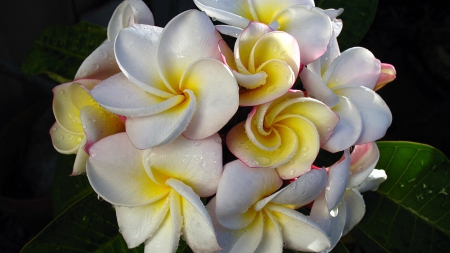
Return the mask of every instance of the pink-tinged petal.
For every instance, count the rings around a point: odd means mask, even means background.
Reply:
[[[351,172],[351,176],[349,180],[347,188],[352,188],[357,186],[361,184],[371,173],[375,167],[378,161],[379,157],[379,152],[378,147],[375,142],[374,142],[364,144],[355,146],[351,154],[351,166],[350,168]]]
[[[249,11],[248,3],[247,1],[237,2],[230,1],[225,4],[220,1],[206,0],[194,0],[194,2],[198,8],[212,18],[222,22],[229,25],[236,26],[242,28],[246,27],[250,21],[252,16]]]
[[[259,39],[256,43],[252,49],[249,59],[249,64],[248,68],[252,73],[252,69],[256,69],[256,71],[261,71],[263,67],[262,67],[267,61],[274,60],[279,60],[284,62],[288,64],[292,70],[294,74],[294,79],[296,78],[299,72],[300,66],[300,53],[298,45],[296,39],[291,35],[285,32],[275,31],[266,34]]]
[[[137,24],[124,29],[120,32],[115,41],[114,48],[118,65],[126,77],[133,83],[142,89],[157,96],[167,98],[173,96],[175,92],[167,87],[159,76],[156,58],[157,56],[157,42],[163,28],[152,26]]]
[[[355,189],[348,189],[344,194],[343,198],[345,202],[346,210],[346,217],[344,231],[343,230],[343,235],[347,234],[354,226],[360,222],[363,217],[365,213],[365,204],[362,195]]]
[[[338,115],[340,119],[332,134],[325,144],[321,147],[330,152],[334,153],[348,148],[354,145],[358,139],[361,133],[362,129],[362,120],[359,112],[357,107],[351,102],[351,100],[344,96],[335,96],[339,98],[339,103],[331,109]]]
[[[264,229],[262,238],[258,248],[253,252],[258,253],[278,253],[276,252],[283,253],[283,240],[281,232],[282,228],[278,224],[275,217],[269,212],[264,212]]]
[[[125,131],[125,126],[123,122],[115,115],[105,110],[97,105],[90,105],[82,108],[80,112],[80,116],[83,127],[87,140],[86,144],[84,148],[86,152],[89,152],[89,148],[96,142],[101,139],[107,136],[117,133]]]
[[[296,115],[280,115],[278,118],[276,123],[287,127],[295,132],[298,145],[296,152],[288,162],[278,166],[276,169],[281,178],[286,179],[293,179],[309,171],[313,162],[316,158],[320,148],[319,136],[317,129],[313,123],[304,117]]]
[[[325,231],[328,236],[330,240],[331,246],[326,252],[331,251],[336,245],[342,236],[347,216],[345,201],[341,201],[335,210],[332,216],[328,210],[327,205],[325,198],[325,194],[322,193],[314,202],[310,215],[311,219],[318,223],[321,228]]]
[[[150,25],[154,25],[154,21],[153,16],[151,12],[144,2],[140,0],[126,0],[121,3],[115,10],[109,22],[107,32],[109,42],[114,40],[121,29],[129,26],[131,20],[131,23],[145,24]]]
[[[239,89],[235,79],[229,69],[222,63],[214,59],[207,58],[196,61],[189,66],[183,75],[180,84],[180,90],[185,91],[189,90],[194,93],[196,101],[196,106],[194,114],[187,128],[184,132],[185,136],[192,139],[203,139],[217,132],[228,122],[238,109],[239,99]]]
[[[274,18],[279,22],[280,26],[279,30],[285,31],[295,37],[298,43],[301,54],[301,63],[306,65],[315,60],[325,53],[329,41],[332,34],[332,24],[328,16],[320,9],[315,7],[302,5],[295,5],[285,9]]]
[[[126,206],[137,206],[149,204],[168,195],[170,191],[170,187],[158,185],[151,180],[147,174],[143,166],[141,156],[141,151],[135,148],[131,143],[125,133],[120,133],[102,139],[91,147],[90,152],[90,157],[87,163],[87,175],[90,183],[93,188],[102,198],[115,205]]]
[[[264,103],[269,102],[287,93],[294,83],[296,78],[295,74],[292,70],[287,63],[279,60],[270,60],[261,65],[258,73],[264,73],[267,77],[264,81],[265,83],[261,86],[254,89],[246,90],[242,90],[239,95],[239,102],[241,106],[252,106],[259,105]]]
[[[356,189],[360,192],[371,191],[376,191],[381,183],[385,181],[387,178],[386,172],[383,170],[374,169],[364,182],[360,185],[355,188]]]
[[[213,24],[205,14],[197,10],[189,10],[178,15],[167,24],[161,34],[157,45],[158,49],[157,55],[158,69],[161,78],[166,84],[170,88],[174,91],[178,91],[178,87],[182,76],[190,64],[202,58],[213,58],[221,61],[221,54],[217,47],[218,43],[222,38],[215,28]]]
[[[232,70],[237,70],[234,58],[234,54],[233,52],[228,45],[224,40],[220,40],[218,45],[220,52],[222,56],[222,62],[223,62]]]
[[[212,222],[210,217],[199,197],[192,189],[181,181],[171,178],[166,181],[166,184],[172,187],[181,197],[182,216],[184,217],[184,222],[182,230],[183,234],[183,238],[194,252],[215,252],[221,249],[217,242]]]
[[[120,73],[105,80],[91,90],[91,95],[101,106],[110,111],[117,114],[129,117],[141,117],[156,114],[177,106],[183,103],[184,97],[183,95],[175,95],[167,99],[161,98],[143,90],[131,82],[121,73]]]
[[[250,65],[254,63],[250,61],[250,56],[253,49],[258,40],[266,34],[272,32],[273,30],[265,24],[257,22],[250,22],[249,24],[243,31],[240,35],[235,44],[234,51],[236,61],[242,63],[243,67],[251,73],[255,73],[255,69],[254,64],[250,69]],[[239,72],[246,74],[249,74],[244,72],[238,67]]]
[[[238,159],[225,165],[223,175],[220,181],[216,196],[216,216],[221,225],[226,228],[237,230],[245,228],[252,223],[257,213],[251,206],[262,198],[274,192],[281,186],[282,182],[275,170],[267,169],[254,169],[247,166]]]
[[[216,217],[216,197],[214,197],[208,204],[206,207],[209,212],[215,228],[219,244],[222,248],[221,253],[232,253],[251,252],[255,252],[263,237],[264,225],[263,214],[259,211],[256,216],[253,220],[251,224],[240,230],[230,230],[222,226],[218,221]]]
[[[296,153],[298,146],[298,141],[297,136],[293,130],[281,125],[277,126],[276,130],[281,138],[280,145],[275,151],[262,150],[251,141],[246,135],[244,126],[245,122],[241,122],[231,129],[227,135],[227,140],[226,138],[227,145],[230,151],[244,163],[251,167],[259,167],[274,168],[289,161],[289,159]]]
[[[363,125],[361,134],[355,144],[361,144],[374,141],[382,138],[385,134],[392,121],[392,115],[390,109],[381,97],[377,93],[370,89],[365,87],[351,87],[348,86],[340,88],[334,89],[334,92],[338,95],[345,96],[350,99],[353,104],[357,107],[360,113]]]
[[[374,55],[367,49],[359,47],[354,47],[347,50],[333,60],[333,61],[323,74],[322,79],[324,83],[325,83],[331,88],[347,85],[356,86],[362,86],[373,89],[379,77],[381,68],[380,61],[374,57]]]
[[[308,97],[309,96],[316,99],[321,101],[327,105],[327,106],[332,107],[338,104],[339,100],[338,96],[327,86],[322,81],[322,80],[307,68],[304,68],[300,74],[300,76],[303,86],[308,93]]]
[[[381,63],[381,72],[376,84],[374,88],[374,91],[376,91],[380,89],[386,85],[386,84],[395,80],[396,76],[396,71],[393,65],[384,63]]]
[[[181,135],[171,143],[144,151],[142,158],[145,167],[156,183],[164,184],[168,178],[173,178],[181,181],[192,188],[196,193],[202,197],[207,197],[216,193],[219,181],[222,174],[223,167],[222,162],[222,148],[219,135],[215,134],[205,139],[199,140],[190,140]]]
[[[71,175],[72,176],[74,176],[82,174],[86,172],[86,164],[89,157],[89,156],[85,151],[84,147],[86,143],[86,137],[83,137],[79,147],[77,153],[74,163],[73,169]]]
[[[284,205],[288,205],[294,209],[296,209],[307,204],[316,199],[325,187],[327,182],[327,173],[324,168],[319,170],[313,169],[299,177],[294,181],[279,191],[272,195],[276,195],[270,202]]]
[[[131,208],[129,207],[115,206],[116,215],[119,228],[129,248],[133,248],[138,246],[144,242],[148,238],[152,236],[161,224],[168,213],[169,209],[169,198],[164,198],[150,204]]]
[[[83,137],[83,134],[76,134],[72,132],[68,131],[64,128],[57,122],[55,122],[51,128],[50,133],[51,139],[54,147],[59,153],[66,154],[75,154],[78,150],[81,141]]]
[[[195,96],[192,91],[186,90],[184,94],[185,98],[183,102],[169,109],[157,114],[143,117],[131,118],[127,118],[126,123],[126,131],[133,145],[139,149],[146,149],[166,144],[174,140],[186,129],[194,114],[196,107],[196,103]]]
[[[324,232],[313,220],[297,211],[280,205],[269,204],[265,207],[273,214],[282,230],[281,229],[283,240],[285,243],[284,247],[290,249],[309,252],[319,252],[330,247],[330,242],[327,236]]]
[[[338,205],[341,200],[342,196],[345,192],[350,173],[350,155],[348,150],[345,150],[342,160],[337,163],[333,165],[329,168],[329,176],[326,188],[325,189],[325,196],[328,210],[331,211]]]
[[[74,78],[75,80],[83,78],[91,78],[103,80],[111,76],[120,72],[120,69],[116,61],[114,50],[114,42],[110,41],[105,41],[86,58],[81,65],[78,70]]]
[[[166,253],[164,252],[171,253],[176,252],[180,238],[180,234],[183,223],[183,218],[181,214],[181,201],[180,197],[177,192],[171,190],[169,197],[170,211],[166,215],[161,225],[157,230],[156,233],[145,242],[145,252],[154,252],[155,248],[159,252]]]
[[[308,0],[280,0],[276,1],[270,0],[260,0],[258,1],[249,1],[257,16],[259,22],[262,22],[267,24],[271,23],[277,14],[286,8],[295,5],[310,5],[314,6],[314,1]]]
[[[222,34],[230,36],[236,38],[242,33],[243,29],[238,27],[226,25],[216,25],[216,29]],[[250,22],[247,20],[245,20],[246,23]]]

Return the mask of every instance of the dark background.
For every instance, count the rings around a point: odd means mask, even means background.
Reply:
[[[106,26],[114,9],[122,1],[118,0],[38,0],[5,1],[0,10],[0,169],[0,252],[16,252],[52,219],[48,196],[50,184],[54,170],[56,153],[51,145],[48,130],[54,121],[51,109],[51,87],[57,84],[42,76],[26,76],[21,71],[21,66],[32,45],[43,29],[56,25],[71,25],[81,21],[87,21]],[[383,140],[404,140],[425,143],[440,149],[445,155],[450,156],[450,128],[446,119],[450,119],[450,20],[449,15],[450,5],[438,5],[427,1],[409,0],[394,1],[379,0],[378,11],[371,28],[359,45],[368,48],[381,62],[393,64],[397,71],[397,79],[378,91],[391,109],[393,116],[393,122]],[[174,16],[186,9],[195,8],[191,0],[152,1],[146,1],[155,16],[156,25],[163,26]],[[18,120],[23,114],[35,116],[28,122]],[[13,179],[5,177],[7,173],[16,175]]]

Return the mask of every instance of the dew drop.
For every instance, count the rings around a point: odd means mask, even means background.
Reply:
[[[56,131],[57,129],[58,128],[54,127],[53,126],[52,131]]]
[[[293,176],[295,172],[295,170],[292,170],[288,173],[292,176]]]

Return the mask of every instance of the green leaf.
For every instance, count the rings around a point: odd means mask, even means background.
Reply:
[[[106,29],[96,25],[84,22],[81,22],[74,26],[59,26],[45,29],[35,42],[22,67],[24,73],[32,75],[45,74],[54,80],[60,83],[73,80],[77,70],[86,57],[90,55],[106,38]]]
[[[57,159],[56,167],[53,180],[52,187],[52,198],[53,210],[55,215],[59,215],[61,213],[74,203],[84,197],[93,192],[93,190],[85,174],[76,176],[68,176],[71,174],[75,159],[76,155],[68,155],[58,154]]]
[[[334,8],[332,9],[344,8],[344,11],[338,18],[343,20],[343,29],[341,33],[338,37],[339,46],[341,51],[357,45],[365,35],[369,29],[372,23],[376,13],[378,2],[378,0],[319,0],[315,2],[318,7],[325,9]]]
[[[80,200],[64,212],[53,221],[42,231],[22,249],[21,253],[62,252],[105,252],[143,252],[143,246],[129,250],[119,230],[116,220],[115,211],[109,203],[98,200],[95,193],[90,193],[84,198]]]
[[[368,252],[447,252],[450,247],[450,200],[448,195],[450,182],[450,163],[447,157],[438,150],[428,145],[406,142],[379,142],[380,158],[376,168],[385,170],[389,178],[379,187],[377,192],[363,193],[366,205],[366,213],[363,219],[355,228],[352,233],[362,247]]]

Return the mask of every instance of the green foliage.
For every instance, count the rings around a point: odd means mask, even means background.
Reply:
[[[450,161],[440,151],[427,145],[408,142],[379,142],[380,158],[376,168],[386,170],[388,178],[379,188],[377,192],[369,192],[364,194],[366,205],[366,213],[363,219],[351,233],[357,238],[359,244],[368,252],[447,252],[450,247],[450,199],[448,195],[450,182]]]
[[[32,75],[45,74],[55,81],[61,83],[73,80],[77,70],[86,57],[100,45],[106,38],[106,29],[102,27],[92,24],[83,22],[73,26],[59,26],[46,29],[35,42],[22,67],[24,73]]]
[[[337,18],[343,20],[343,28],[341,33],[338,37],[339,46],[342,52],[343,51],[358,44],[370,28],[376,13],[378,2],[378,0],[316,0],[315,3],[318,7],[325,9],[333,8],[334,9],[343,8],[344,12]]]

